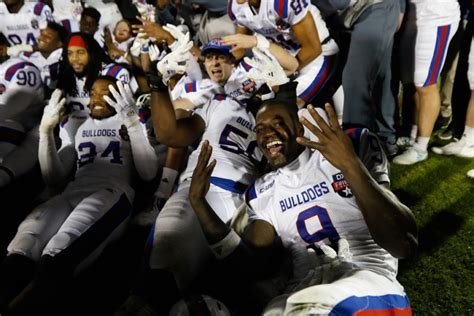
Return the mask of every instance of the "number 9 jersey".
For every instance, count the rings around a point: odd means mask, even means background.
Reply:
[[[340,239],[346,239],[349,244],[349,249],[352,254],[352,269],[368,270],[386,276],[391,280],[395,280],[397,269],[397,260],[377,244],[372,238],[362,213],[342,172],[336,168],[318,151],[306,150],[293,162],[256,180],[249,188],[246,193],[246,202],[250,221],[257,220],[263,220],[270,223],[281,238],[286,249],[296,246],[307,248],[320,248],[321,244],[332,245],[336,250]],[[354,149],[376,181],[380,183],[388,181],[388,165],[379,143],[373,134],[366,129],[357,128],[346,132],[353,141]]]

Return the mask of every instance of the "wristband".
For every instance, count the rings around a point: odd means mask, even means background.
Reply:
[[[256,47],[263,51],[269,48],[270,47],[270,43],[267,38],[260,34],[256,34],[255,37],[256,37],[257,45]]]
[[[212,245],[210,245],[210,247],[217,259],[222,259],[226,257],[232,253],[238,246],[240,244],[241,240],[240,236],[232,229],[230,231],[223,239],[216,243]]]
[[[158,61],[154,61],[151,65],[150,71],[147,74],[148,83],[152,91],[161,92],[163,92],[168,91],[168,87],[163,83],[163,81],[162,77],[157,70],[157,65]]]

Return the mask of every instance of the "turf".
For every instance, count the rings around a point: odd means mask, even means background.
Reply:
[[[400,261],[399,279],[408,294],[415,315],[474,315],[474,263],[473,259],[474,209],[474,180],[469,179],[466,175],[467,170],[474,169],[474,159],[441,156],[430,153],[430,159],[412,166],[403,166],[391,165],[392,189],[403,202],[412,209],[417,221],[419,230],[419,244],[418,253],[415,257]]]

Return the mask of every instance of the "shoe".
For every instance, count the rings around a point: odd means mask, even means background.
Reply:
[[[470,158],[474,158],[474,145],[471,145],[467,144],[466,140],[464,137],[459,140],[457,140],[446,145],[442,147],[434,147],[433,146],[432,151],[438,154],[445,155],[454,155],[459,157]]]
[[[383,147],[385,150],[386,154],[388,157],[392,157],[396,156],[399,150],[399,149],[396,143],[394,143],[386,141],[387,142],[383,142]]]
[[[119,309],[114,312],[113,316],[157,316],[157,314],[151,306],[147,303],[140,297],[132,294],[126,300],[119,308]]]
[[[401,165],[409,165],[417,163],[426,160],[428,157],[428,152],[426,151],[423,152],[418,150],[414,147],[411,147],[405,151],[400,155],[396,156],[393,160],[393,163]]]
[[[133,224],[140,226],[150,226],[154,224],[157,217],[159,213],[165,204],[167,200],[168,199],[165,199],[154,196],[151,204],[141,212],[138,213],[133,219]]]
[[[412,146],[414,144],[415,140],[410,137],[404,136],[400,137],[399,137],[396,142],[396,145],[402,148],[404,148]]]
[[[450,123],[451,123],[452,117],[453,116],[446,116],[440,115],[437,120],[435,124],[434,130],[438,130],[443,128],[447,128]]]
[[[453,138],[454,133],[452,129],[451,128],[447,128],[446,130],[441,133],[438,134],[438,138],[442,140],[449,140]]]
[[[467,176],[472,179],[474,179],[474,169],[472,169],[467,172]]]

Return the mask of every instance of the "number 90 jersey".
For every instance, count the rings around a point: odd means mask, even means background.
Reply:
[[[361,269],[370,270],[394,279],[397,271],[397,260],[377,244],[372,238],[362,213],[342,172],[336,168],[317,151],[306,149],[297,159],[286,166],[270,173],[256,180],[248,189],[246,193],[246,200],[250,221],[257,220],[264,220],[273,225],[277,234],[281,237],[284,247],[291,248],[296,244],[311,248],[317,248],[322,243],[336,247],[340,239],[347,239],[353,258],[354,269]],[[385,168],[386,178],[389,171]]]
[[[0,64],[0,120],[12,120],[21,124],[25,129],[29,129],[39,122],[42,113],[44,94],[41,77],[40,70],[32,64],[21,60],[17,58],[12,58]]]
[[[132,171],[134,167],[130,142],[125,128],[117,115],[99,120],[89,117],[78,129],[75,136],[74,143],[77,154],[77,168],[74,181],[68,185],[68,189],[79,190],[86,188],[88,190],[107,188],[117,188],[126,193],[129,199],[133,201],[133,191],[130,186]],[[61,138],[66,143],[70,140]],[[67,134],[63,134],[60,136],[67,136]]]
[[[212,175],[212,177],[228,180],[242,184],[247,185],[254,179],[257,174],[258,166],[262,159],[262,155],[257,146],[255,128],[255,118],[245,107],[234,100],[225,95],[217,94],[203,107],[195,110],[193,115],[199,115],[206,122],[206,129],[202,136],[202,140],[208,140],[213,149],[211,160],[216,159],[217,163]],[[192,176],[200,151],[201,143],[198,149],[192,152],[189,158],[187,167],[181,177],[181,181]]]

